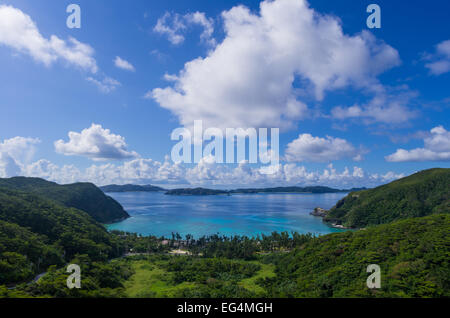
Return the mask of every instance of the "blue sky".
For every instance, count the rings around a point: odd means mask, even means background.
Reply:
[[[60,182],[90,181],[98,184],[115,183],[142,183],[203,185],[222,187],[285,184],[322,184],[338,186],[374,186],[428,167],[450,167],[450,95],[450,30],[448,19],[450,5],[447,1],[373,1],[278,0],[265,2],[255,1],[108,1],[104,0],[74,1],[0,1],[0,49],[0,178],[21,175],[42,177]],[[193,118],[203,120],[210,127],[277,127],[281,129],[280,142],[281,172],[274,176],[261,176],[253,165],[219,165],[204,161],[197,165],[177,165],[167,158],[175,142],[170,140],[170,133],[179,126],[190,126]],[[366,6],[375,2],[381,7],[382,29],[368,29]],[[71,2],[81,6],[81,29],[68,29],[66,8]]]

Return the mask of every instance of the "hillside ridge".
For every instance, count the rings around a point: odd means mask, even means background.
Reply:
[[[78,183],[62,185],[53,182],[38,178],[16,177],[6,179],[0,179],[0,188],[22,191],[37,195],[54,201],[65,206],[78,209],[86,212],[97,221],[103,223],[114,223],[125,219],[130,216],[117,201],[106,195],[98,187],[91,183]]]
[[[435,168],[433,169],[425,170],[376,188],[357,192],[352,192],[342,199],[332,208],[327,213],[323,220],[328,223],[350,228],[360,228],[368,226],[389,223],[398,220],[413,217],[421,217],[433,214],[450,212],[450,169],[446,168]]]

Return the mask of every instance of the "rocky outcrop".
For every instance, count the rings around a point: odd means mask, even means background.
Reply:
[[[309,214],[315,216],[320,217],[325,217],[327,214],[327,210],[323,209],[319,207],[316,207],[313,212],[312,212]]]

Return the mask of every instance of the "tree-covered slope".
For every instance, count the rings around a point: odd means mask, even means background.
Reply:
[[[269,297],[428,297],[450,297],[450,214],[439,214],[420,218],[412,218],[357,231],[351,231],[323,236],[309,241],[287,254],[276,260],[276,278],[267,279],[259,284],[265,287]],[[378,264],[381,270],[381,289],[371,290],[366,285],[368,274],[366,270],[369,264]]]
[[[0,179],[0,187],[28,192],[56,201],[66,206],[75,208],[86,212],[90,215],[97,221],[103,223],[111,223],[130,217],[119,203],[112,198],[104,194],[101,190],[91,183],[78,183],[66,185],[61,185],[38,178],[15,177],[8,179]]]
[[[87,254],[93,260],[104,260],[121,254],[122,248],[113,237],[106,231],[104,227],[83,211],[61,205],[51,200],[40,197],[36,195],[10,189],[0,188],[0,285],[19,282],[30,279],[36,274],[44,270],[50,265],[62,265],[77,254]]]
[[[60,265],[64,264],[63,255],[63,251],[54,246],[45,244],[49,241],[48,237],[34,233],[27,229],[16,224],[0,221],[0,284],[20,282],[30,280],[34,275],[43,271],[51,265]]]
[[[160,187],[155,186],[151,185],[138,185],[129,184],[125,185],[108,185],[100,187],[100,189],[106,193],[110,193],[131,192],[153,192],[166,191],[166,190]]]
[[[351,193],[336,204],[328,213],[324,221],[337,224],[341,224],[347,227],[361,228],[367,226],[388,223],[397,220],[412,217],[420,217],[436,213],[446,213],[450,212],[450,169],[429,169],[373,189]]]

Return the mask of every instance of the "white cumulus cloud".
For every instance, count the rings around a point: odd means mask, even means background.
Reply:
[[[263,174],[260,168],[253,167],[244,161],[235,167],[231,165],[216,164],[206,158],[196,165],[192,167],[172,163],[167,157],[163,163],[150,159],[138,158],[121,164],[108,163],[101,165],[93,165],[83,170],[78,169],[72,165],[58,166],[46,160],[40,160],[24,167],[23,174],[32,177],[40,177],[60,183],[87,182],[92,182],[98,185],[115,184],[156,184],[195,187],[199,186],[224,188],[281,186],[294,185],[302,186],[311,185],[321,185],[339,188],[348,188],[365,186],[370,187],[377,186],[405,176],[391,171],[384,174],[368,173],[359,167],[347,168],[341,171],[336,170],[331,164],[321,171],[317,170],[309,170],[305,167],[290,163],[281,165],[274,174]]]
[[[296,139],[290,143],[289,143],[285,151],[285,157],[288,162],[330,162],[341,159],[347,158],[351,158],[356,161],[361,160],[362,153],[346,140],[329,136],[325,138],[315,137],[310,134],[302,134]]]
[[[430,61],[424,65],[429,69],[429,70],[432,75],[440,75],[445,73],[450,72],[450,40],[447,40],[440,43],[436,46],[436,53],[426,55],[425,59]]]
[[[214,31],[214,20],[206,17],[205,13],[199,11],[182,15],[175,13],[166,12],[163,16],[159,18],[153,30],[158,33],[167,36],[168,40],[174,45],[178,45],[184,42],[185,38],[184,34],[188,29],[189,26],[194,25],[198,25],[202,27],[203,31],[200,36],[201,40],[213,46],[213,45],[217,44],[212,36]]]
[[[186,14],[185,16],[184,16],[187,22],[191,24],[195,24],[200,25],[203,29],[203,31],[200,36],[200,39],[206,43],[210,44],[212,46],[216,45],[216,40],[212,37],[214,32],[214,24],[213,19],[209,18],[206,17],[205,13],[196,11],[198,12]]]
[[[104,77],[104,78],[100,80],[92,77],[87,77],[86,79],[87,81],[92,83],[102,92],[106,94],[107,94],[117,89],[117,87],[121,86],[121,83],[114,79],[109,77]]]
[[[390,162],[410,162],[433,161],[450,161],[450,131],[447,131],[443,126],[439,126],[431,129],[429,136],[424,138],[424,147],[410,150],[398,149],[395,153],[390,155],[386,157],[386,160]]]
[[[110,129],[105,129],[100,125],[92,124],[90,128],[86,128],[79,133],[72,131],[68,133],[69,141],[59,140],[54,143],[56,152],[69,156],[75,155],[80,156],[84,156],[94,160],[104,160],[113,159],[117,160],[128,159],[138,157],[136,152],[127,150],[127,145],[124,137],[111,133]]]
[[[400,92],[390,93],[383,88],[381,88],[374,98],[370,100],[367,104],[361,105],[356,104],[349,107],[338,106],[332,109],[331,113],[333,118],[341,120],[348,119],[358,119],[367,124],[377,122],[389,124],[397,124],[406,122],[418,116],[418,111],[409,108],[410,101],[417,96],[417,93],[404,88]]]
[[[0,177],[3,178],[11,177],[20,175],[21,173],[21,167],[10,155],[6,153],[0,152]]]
[[[309,7],[306,0],[277,0],[261,2],[259,14],[243,6],[237,6],[222,13],[225,37],[205,58],[200,57],[186,63],[170,87],[152,89],[148,95],[157,101],[163,107],[173,112],[184,126],[191,126],[194,120],[202,119],[208,127],[277,127],[288,128],[296,121],[305,117],[307,110],[306,101],[300,98],[306,92],[315,99],[322,100],[326,91],[341,89],[351,87],[374,91],[380,86],[376,76],[400,63],[398,52],[390,46],[378,40],[367,31],[352,35],[345,34],[339,19],[333,16],[320,14]],[[302,83],[300,89],[294,88],[293,82],[297,79]]]
[[[167,155],[164,161],[160,161],[137,157],[137,153],[128,151],[123,137],[116,135],[98,125],[93,124],[90,128],[84,130],[80,133],[69,132],[69,142],[65,143],[61,140],[55,143],[56,150],[67,155],[77,155],[86,156],[95,160],[104,159],[122,159],[131,158],[127,162],[115,163],[94,164],[85,169],[81,169],[72,164],[58,165],[46,159],[31,162],[38,139],[32,138],[17,137],[0,142],[0,177],[11,177],[20,175],[30,177],[38,177],[64,184],[78,182],[91,182],[98,185],[115,184],[157,184],[177,186],[198,186],[227,188],[280,186],[295,185],[303,186],[308,185],[320,185],[347,188],[366,186],[376,186],[405,176],[391,171],[384,174],[367,173],[361,167],[346,168],[340,172],[330,164],[323,171],[317,170],[309,170],[305,167],[292,163],[280,164],[277,169],[273,169],[274,174],[266,174],[261,168],[244,161],[236,165],[215,164],[213,158],[205,157],[198,164],[193,166],[173,163]],[[440,143],[436,140],[435,147],[441,147]]]
[[[41,142],[36,138],[27,138],[18,136],[13,138],[4,140],[3,142],[0,142],[0,177],[10,177],[20,175],[22,168],[26,163],[30,162],[35,153],[36,149],[35,145]]]
[[[37,61],[41,62],[48,66],[59,60],[64,61],[71,65],[76,66],[96,74],[98,69],[96,61],[93,56],[94,52],[93,48],[86,44],[80,42],[74,38],[70,37],[67,41],[61,39],[52,34],[49,39],[43,37],[35,23],[30,16],[18,9],[11,6],[4,5],[0,5],[0,43],[9,47],[16,51],[30,55]]]
[[[114,61],[115,66],[121,69],[134,72],[135,71],[135,67],[129,62],[125,60],[118,56],[117,55]]]

